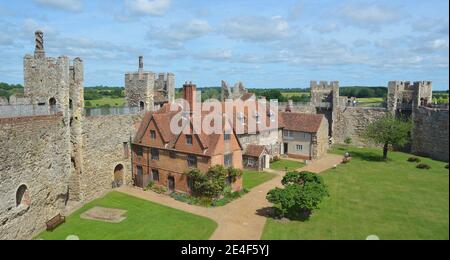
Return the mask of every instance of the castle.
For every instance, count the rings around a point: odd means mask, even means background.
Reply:
[[[88,202],[108,192],[114,187],[131,183],[133,174],[131,146],[143,117],[142,111],[154,111],[164,104],[173,102],[175,95],[175,77],[172,73],[160,74],[144,71],[143,57],[139,57],[139,71],[125,74],[126,99],[129,108],[117,110],[111,108],[110,113],[86,113],[84,106],[84,75],[83,62],[79,57],[72,60],[64,56],[54,58],[46,57],[43,33],[38,31],[35,36],[36,45],[34,55],[25,55],[24,60],[24,97],[11,97],[8,101],[0,98],[0,239],[29,239],[45,228],[45,223],[58,214],[66,215]],[[339,97],[339,82],[311,82],[311,102],[299,104],[293,103],[284,104],[287,110],[313,114],[323,114],[329,123],[329,134],[335,143],[343,143],[346,138],[351,137],[356,145],[365,145],[359,136],[368,123],[389,113],[411,116],[414,123],[411,147],[412,152],[448,162],[448,108],[435,108],[429,105],[431,98],[431,82],[407,83],[409,82],[389,82],[389,92],[387,101],[384,107],[370,108],[350,106],[346,97]],[[223,84],[223,98],[241,98],[248,93],[242,83],[237,83],[232,93],[227,84]]]

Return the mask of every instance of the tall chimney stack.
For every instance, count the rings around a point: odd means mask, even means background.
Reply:
[[[189,111],[184,111],[189,113],[192,114],[196,107],[197,103],[197,96],[196,85],[191,82],[186,82],[183,86],[183,97],[189,105]]]
[[[35,32],[35,50],[34,54],[35,58],[45,58],[44,41],[43,32],[39,30]]]
[[[139,56],[139,70],[143,70],[144,68],[144,57],[143,56]]]

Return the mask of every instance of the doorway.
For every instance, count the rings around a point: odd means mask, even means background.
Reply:
[[[289,147],[288,143],[284,143],[284,154],[287,155],[288,153],[288,147]]]
[[[124,166],[121,164],[120,164],[116,166],[114,170],[114,179],[113,188],[118,188],[122,186],[124,182]]]
[[[175,178],[173,176],[169,176],[168,179],[168,189],[170,193],[175,192]]]

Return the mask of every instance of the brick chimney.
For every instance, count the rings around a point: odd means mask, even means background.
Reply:
[[[192,114],[196,107],[197,103],[197,94],[196,85],[191,82],[186,82],[183,86],[183,97],[189,105],[189,111],[184,111],[189,113]]]

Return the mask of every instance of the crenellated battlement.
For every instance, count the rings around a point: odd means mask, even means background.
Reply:
[[[311,90],[333,90],[333,88],[339,88],[339,81],[329,81],[331,82],[325,81],[312,81],[311,80],[310,85]]]

